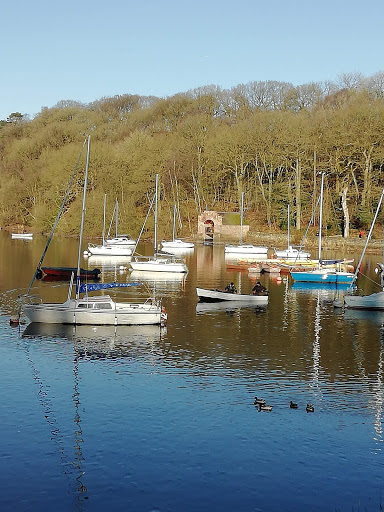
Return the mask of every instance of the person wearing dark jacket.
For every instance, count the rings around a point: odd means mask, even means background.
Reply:
[[[258,281],[254,287],[253,286],[252,293],[254,295],[267,295],[268,293],[265,287]]]
[[[228,293],[237,293],[237,290],[233,282],[232,282],[226,286],[224,291]]]

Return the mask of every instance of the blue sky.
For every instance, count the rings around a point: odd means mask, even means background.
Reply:
[[[284,81],[299,85],[311,82],[334,81],[344,73],[360,72],[367,77],[384,70],[382,25],[384,17],[384,0],[231,0],[140,0],[68,0],[64,2],[41,0],[6,0],[1,7],[1,42],[0,119],[6,119],[12,111],[34,116],[44,107],[51,107],[61,100],[74,100],[86,103],[108,96],[123,94],[151,95],[165,97],[202,86],[214,84],[226,89],[242,83],[267,80]]]

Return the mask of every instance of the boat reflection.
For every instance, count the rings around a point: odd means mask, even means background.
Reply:
[[[348,292],[351,288],[350,284],[346,283],[336,284],[327,284],[319,285],[318,283],[298,282],[294,282],[290,288],[291,292],[305,293],[313,295],[317,297],[320,292],[320,296],[328,296],[336,294],[340,294],[342,295]]]
[[[196,314],[203,314],[207,313],[225,311],[229,312],[241,310],[253,310],[259,312],[263,312],[267,310],[267,305],[261,305],[255,306],[255,304],[243,303],[239,303],[239,301],[224,301],[220,302],[202,302],[197,303],[196,308]]]
[[[142,282],[148,284],[152,289],[157,290],[179,290],[180,288],[184,288],[185,283],[187,274],[170,272],[157,272],[143,271],[133,270],[130,274],[130,280]]]
[[[194,247],[164,247],[161,249],[161,253],[171,254],[177,256],[185,256],[192,255],[194,252]]]
[[[21,335],[25,338],[32,338],[36,337],[43,338],[55,338],[76,341],[83,341],[87,343],[103,343],[106,349],[109,343],[111,347],[115,347],[116,340],[127,342],[140,339],[146,342],[157,342],[166,331],[158,325],[104,326],[77,325],[30,323]]]
[[[355,322],[363,321],[367,321],[372,323],[376,325],[383,326],[384,328],[384,311],[363,310],[345,308],[344,313],[344,319],[348,321],[357,321]]]
[[[111,271],[119,270],[123,270],[129,268],[129,264],[132,258],[131,256],[120,257],[118,256],[114,257],[102,256],[91,256],[85,259],[88,261],[88,270],[94,267],[98,267],[102,270],[113,270]]]

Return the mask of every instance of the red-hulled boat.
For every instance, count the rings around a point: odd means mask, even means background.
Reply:
[[[36,277],[42,279],[47,280],[70,280],[72,273],[74,273],[75,278],[77,274],[77,268],[71,267],[41,267],[41,274],[37,271]],[[98,279],[101,272],[101,270],[97,268],[90,270],[80,268],[80,277],[90,279]]]

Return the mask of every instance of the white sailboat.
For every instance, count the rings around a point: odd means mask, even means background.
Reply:
[[[148,258],[133,256],[130,266],[133,271],[163,272],[188,273],[188,267],[183,260],[175,258],[174,256],[161,254],[157,253],[157,211],[158,189],[158,175],[156,175],[155,188],[155,195],[154,199],[155,203],[154,249],[154,255]]]
[[[164,239],[161,243],[163,249],[167,251],[168,250],[172,250],[177,249],[175,250],[189,249],[193,249],[194,247],[194,243],[185,241],[184,240],[175,238],[176,232],[176,214],[177,212],[176,205],[174,205],[173,218],[173,233],[172,240],[170,241],[164,241]]]
[[[310,253],[302,251],[300,246],[299,250],[291,245],[290,244],[290,205],[288,205],[288,221],[287,244],[287,249],[283,250],[275,250],[275,254],[276,258],[282,259],[297,260],[301,261],[310,259],[311,255]]]
[[[84,185],[80,234],[76,283],[76,293],[75,298],[71,299],[73,280],[72,276],[67,299],[64,303],[44,303],[30,298],[30,302],[26,303],[27,296],[22,305],[23,310],[28,318],[33,322],[53,324],[90,325],[140,325],[163,324],[166,320],[166,313],[159,302],[149,298],[145,303],[127,303],[115,302],[109,295],[89,296],[87,292],[93,289],[111,288],[117,286],[131,287],[134,283],[116,283],[93,285],[81,285],[80,278],[80,269],[81,249],[84,225],[86,195],[90,148],[90,137],[88,137],[87,155]],[[81,298],[79,294],[85,291],[85,296]]]
[[[135,244],[135,240],[129,241],[125,235],[121,240],[118,235],[118,203],[116,200],[116,204],[114,214],[116,214],[116,234],[115,238],[108,240],[105,239],[105,222],[106,200],[106,195],[104,199],[103,233],[102,238],[102,245],[97,245],[90,243],[88,245],[88,254],[84,255],[99,256],[130,256],[133,251],[133,247]],[[130,242],[125,244],[125,241]]]
[[[323,200],[324,178],[324,173],[322,173],[321,180],[320,210],[319,227],[318,256],[318,267],[314,269],[303,271],[295,271],[291,270],[290,273],[295,282],[300,282],[315,283],[319,285],[328,284],[349,284],[353,283],[354,277],[353,273],[344,271],[337,268],[324,267],[322,264],[321,254],[322,244],[322,214]]]
[[[136,244],[136,240],[132,239],[128,234],[120,235],[118,231],[118,201],[116,198],[115,211],[115,237],[111,238],[107,237],[106,241],[106,245],[110,246],[111,245],[115,246],[124,247],[134,248]]]
[[[240,215],[241,213],[240,224],[240,236],[239,245],[235,245],[227,244],[225,247],[225,254],[235,256],[242,256],[249,255],[261,257],[266,256],[268,252],[268,247],[262,246],[256,246],[249,244],[243,244],[242,241],[243,214],[244,206],[244,191],[241,197],[241,208]]]

